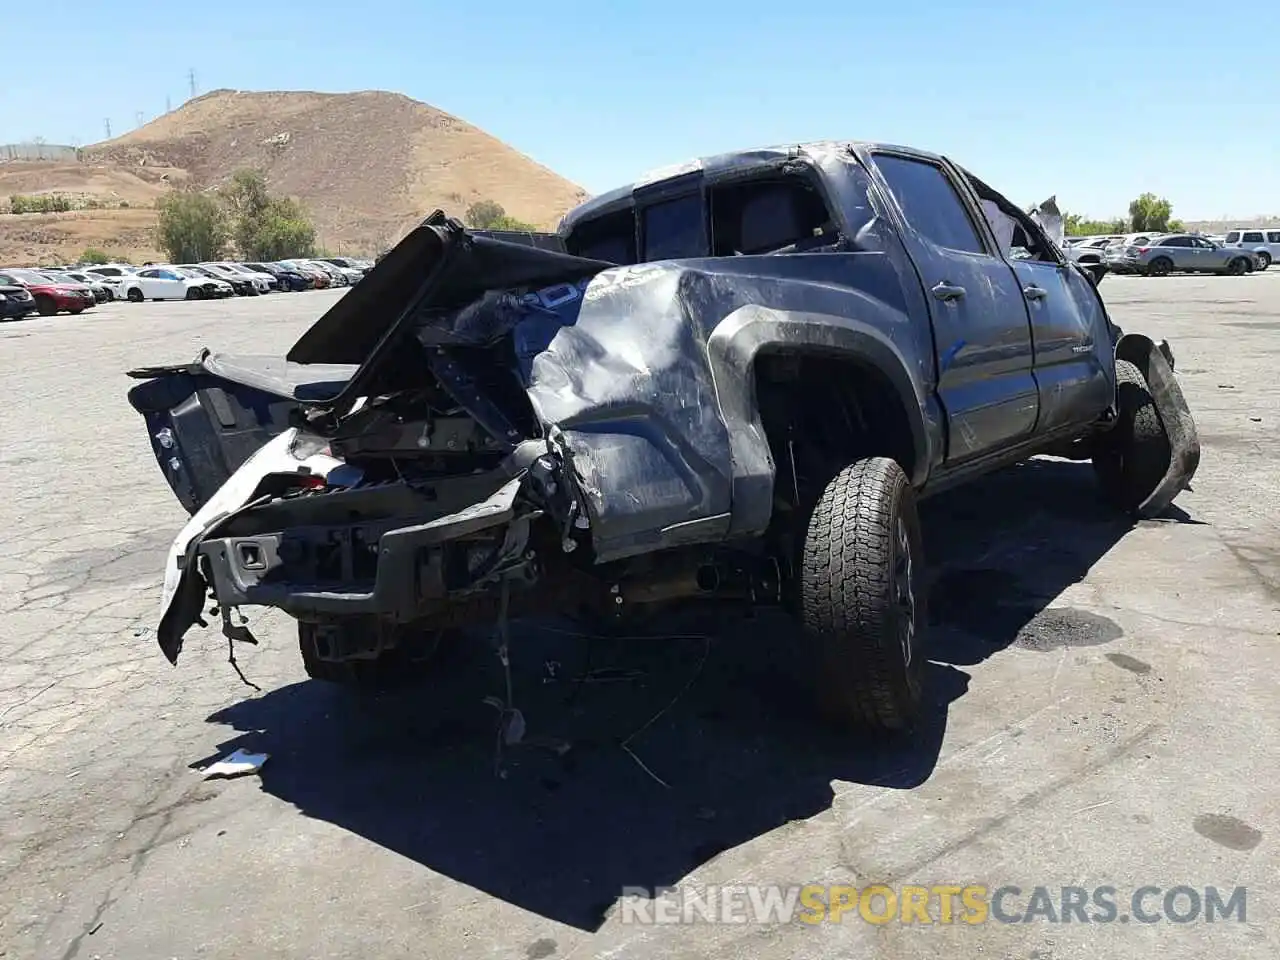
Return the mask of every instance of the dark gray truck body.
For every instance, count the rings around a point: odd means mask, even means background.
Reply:
[[[1159,510],[1190,480],[1199,447],[1165,350],[1113,326],[1095,287],[1019,209],[944,158],[904,148],[840,142],[730,154],[697,162],[591,200],[568,214],[557,234],[515,243],[466,231],[439,213],[411,233],[294,345],[286,359],[204,356],[195,363],[137,371],[130,401],[145,417],[160,467],[190,512],[199,511],[262,443],[292,426],[296,460],[320,449],[360,471],[340,481],[257,478],[247,503],[226,504],[176,550],[183,574],[161,623],[160,646],[174,660],[210,586],[220,606],[277,605],[303,621],[369,616],[391,624],[445,623],[449,608],[481,603],[494,616],[493,596],[513,585],[555,606],[554,580],[576,594],[599,589],[603,602],[680,593],[653,572],[689,554],[702,572],[710,548],[727,547],[753,557],[777,522],[780,487],[801,489],[794,457],[786,464],[760,372],[801,356],[860,385],[858,415],[878,454],[894,458],[923,496],[1040,452],[1070,450],[1106,428],[1115,410],[1117,352],[1135,360],[1153,386],[1175,447],[1166,480],[1143,507]],[[729,563],[748,598],[770,590],[769,567]],[[989,219],[995,209],[1014,221],[1014,245],[1003,250]],[[711,588],[701,572],[689,592]]]

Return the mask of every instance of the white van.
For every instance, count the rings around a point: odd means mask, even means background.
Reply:
[[[1233,228],[1225,234],[1224,245],[1228,247],[1244,248],[1253,251],[1258,262],[1259,269],[1265,269],[1280,257],[1280,226],[1270,226],[1258,228]]]

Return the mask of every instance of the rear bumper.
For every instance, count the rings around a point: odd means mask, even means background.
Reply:
[[[204,539],[197,548],[220,606],[256,605],[276,607],[300,619],[369,614],[398,623],[412,622],[498,585],[497,570],[510,571],[510,561],[524,559],[522,538],[509,535],[517,514],[516,500],[521,480],[511,480],[486,499],[449,514],[380,530],[376,524],[345,524]],[[318,580],[318,556],[329,570],[346,572],[344,576]],[[476,553],[493,552],[498,563],[475,566]],[[476,547],[469,551],[458,546],[463,539]]]
[[[36,306],[33,300],[19,301],[7,300],[0,304],[0,319],[20,319],[36,312]]]

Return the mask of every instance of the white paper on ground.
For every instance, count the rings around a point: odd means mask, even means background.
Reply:
[[[269,757],[266,753],[257,754],[249,753],[242,749],[238,749],[231,754],[213,764],[204,771],[204,778],[208,779],[216,777],[231,777],[258,772]]]

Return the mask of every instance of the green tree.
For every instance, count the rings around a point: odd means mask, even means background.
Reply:
[[[105,264],[111,262],[111,259],[105,251],[95,247],[89,247],[84,250],[80,256],[80,262],[91,264]]]
[[[223,255],[229,236],[225,211],[216,198],[207,194],[187,192],[176,192],[163,197],[160,206],[157,240],[172,262],[196,262],[219,259]]]
[[[1064,213],[1064,231],[1067,236],[1087,236],[1123,233],[1127,231],[1128,221],[1119,218],[1111,220],[1092,220],[1085,215]]]
[[[485,199],[471,204],[466,211],[465,220],[468,225],[476,229],[530,232],[538,232],[537,227],[509,216],[501,205],[491,200]]]
[[[1133,232],[1162,232],[1168,230],[1173,206],[1169,201],[1147,191],[1129,204],[1130,225]]]
[[[233,176],[230,184],[220,192],[232,224],[232,235],[242,255],[253,260],[273,260],[310,256],[314,253],[315,229],[306,213],[294,199],[271,196],[264,176],[257,170],[240,170]]]

